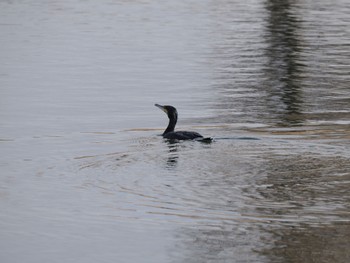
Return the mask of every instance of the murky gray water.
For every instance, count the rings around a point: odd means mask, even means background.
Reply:
[[[1,175],[0,180],[0,262],[262,262],[350,262],[350,256],[350,92],[349,88],[350,56],[350,6],[347,0],[325,1],[284,1],[280,0],[218,1],[28,1],[0,1],[0,124]],[[194,142],[168,143],[158,136],[168,123],[166,117],[153,103],[175,105],[179,112],[179,128],[197,131],[217,139],[211,144]]]

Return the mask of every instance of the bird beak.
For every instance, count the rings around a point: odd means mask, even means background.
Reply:
[[[157,104],[154,105],[159,108],[166,113],[167,113],[167,111],[165,107],[161,105]]]

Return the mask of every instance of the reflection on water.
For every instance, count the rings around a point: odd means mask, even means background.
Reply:
[[[350,11],[347,1],[291,1],[287,0],[247,1],[179,1],[88,1],[83,5],[78,1],[62,1],[48,5],[38,5],[33,2],[0,2],[0,28],[4,36],[0,41],[1,127],[0,226],[0,258],[5,262],[256,262],[349,262],[350,208],[350,159],[349,28],[348,15]],[[195,142],[168,142],[158,135],[167,121],[152,105],[158,101],[176,106],[180,112],[179,129],[194,130],[216,139],[210,144]]]
[[[349,51],[346,44],[347,38],[347,24],[340,21],[337,26],[332,24],[317,26],[321,22],[320,17],[325,18],[333,15],[342,17],[342,11],[325,9],[320,7],[328,4],[324,1],[320,5],[313,3],[304,4],[286,1],[267,1],[262,4],[257,4],[250,8],[248,14],[234,4],[226,3],[225,9],[217,11],[216,17],[227,22],[223,25],[219,24],[215,29],[220,40],[212,42],[214,54],[210,59],[215,71],[214,81],[211,85],[217,94],[218,102],[214,107],[219,118],[215,117],[208,120],[213,122],[234,123],[247,125],[260,123],[284,126],[292,126],[312,123],[322,121],[343,121],[348,122],[349,114],[348,63]],[[229,26],[237,23],[237,19],[240,23],[237,27]],[[231,12],[239,12],[235,16],[231,16]],[[339,7],[343,4],[340,0]]]
[[[120,195],[115,201],[120,206],[116,212],[123,211],[123,216],[132,219],[146,219],[160,223],[172,224],[176,226],[177,249],[171,252],[172,257],[178,261],[197,262],[216,260],[225,261],[235,258],[239,261],[273,261],[297,260],[307,262],[312,258],[323,262],[335,258],[341,261],[348,256],[341,247],[339,253],[334,251],[334,246],[329,247],[329,242],[315,242],[312,240],[325,233],[333,232],[337,225],[348,232],[349,215],[348,211],[350,198],[347,191],[349,184],[349,154],[346,149],[340,146],[305,141],[271,140],[262,136],[261,140],[218,140],[209,145],[194,143],[169,144],[157,141],[135,144],[135,151],[123,155],[123,160],[118,153],[107,156],[100,156],[98,161],[94,158],[82,162],[82,167],[91,169],[104,170],[104,175],[100,176],[98,181],[93,179],[88,185]],[[344,244],[348,243],[348,235],[342,233],[330,242]],[[304,258],[298,253],[298,249],[310,255]],[[118,170],[118,180],[114,180],[111,175]],[[140,171],[140,164],[144,161],[143,168],[147,167],[147,171]],[[128,200],[126,204],[120,203],[117,199]],[[134,210],[127,210],[131,203]],[[322,254],[312,255],[322,250]],[[88,167],[86,163],[95,165]]]
[[[259,194],[263,200],[261,207],[257,207],[259,214],[278,215],[285,219],[289,218],[301,224],[297,226],[289,223],[271,227],[261,226],[264,230],[271,234],[276,243],[271,250],[264,249],[264,254],[268,254],[273,258],[280,258],[284,261],[301,262],[344,262],[349,259],[350,254],[344,251],[344,247],[349,243],[348,233],[350,232],[348,206],[350,199],[346,192],[349,185],[350,173],[349,159],[334,155],[326,156],[311,154],[302,154],[295,156],[284,156],[268,160],[266,170],[267,176],[261,183],[269,186],[265,189],[259,189]],[[333,245],[339,243],[339,247]]]
[[[173,142],[169,141],[168,144],[169,150],[168,154],[167,167],[171,169],[175,167],[176,167],[177,163],[179,157],[177,153],[178,151],[179,144],[177,142]]]
[[[266,2],[267,17],[267,32],[265,37],[268,46],[266,50],[267,64],[265,67],[265,73],[267,78],[264,87],[266,88],[270,113],[280,115],[282,125],[300,124],[302,121],[300,115],[302,111],[302,96],[301,89],[302,83],[301,79],[303,69],[303,65],[300,61],[301,44],[300,29],[301,26],[298,17],[294,14],[291,1],[287,0],[279,1],[271,0]]]
[[[270,230],[276,240],[271,250],[263,252],[273,256],[270,261],[305,262],[320,262],[324,263],[331,262],[346,262],[349,258],[348,243],[349,245],[349,227],[348,223],[336,223],[338,224],[309,227],[291,228],[281,230],[279,229]]]

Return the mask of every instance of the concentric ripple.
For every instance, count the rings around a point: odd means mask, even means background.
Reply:
[[[220,139],[211,144],[192,142],[169,143],[159,138],[142,138],[130,142],[129,151],[112,153],[96,156],[78,157],[74,160],[79,167],[78,173],[89,187],[110,195],[109,202],[114,209],[109,211],[110,215],[122,218],[146,219],[154,222],[201,223],[220,225],[220,221],[243,222],[248,221],[296,224],[303,222],[317,223],[332,220],[340,221],[348,219],[344,205],[349,197],[345,192],[349,184],[350,163],[348,158],[336,154],[343,150],[341,147],[317,142],[297,141],[292,142],[269,136],[258,140]]]

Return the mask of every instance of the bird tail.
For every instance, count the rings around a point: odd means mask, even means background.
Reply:
[[[214,139],[211,137],[200,137],[202,138],[198,138],[195,140],[206,143],[210,143],[213,142]]]

